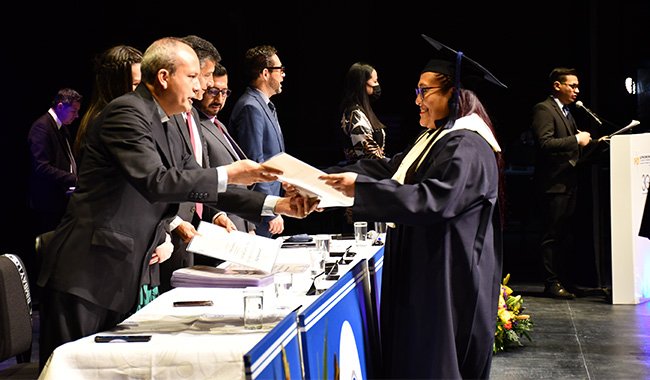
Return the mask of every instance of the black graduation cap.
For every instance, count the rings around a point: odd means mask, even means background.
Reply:
[[[487,81],[503,88],[508,88],[486,69],[475,61],[465,56],[462,52],[458,52],[427,36],[422,34],[423,38],[437,50],[437,57],[429,61],[422,72],[435,72],[449,76],[454,79],[454,85],[455,89],[451,99],[450,110],[450,115],[443,129],[451,128],[454,124],[458,113],[459,91],[461,84],[475,85],[481,82]]]
[[[423,34],[422,37],[438,51],[436,58],[429,61],[422,72],[436,72],[456,78],[456,84],[468,82],[476,82],[487,81],[503,88],[507,88],[507,86],[501,82],[485,68],[475,61],[467,57],[461,52],[456,51],[433,39]]]

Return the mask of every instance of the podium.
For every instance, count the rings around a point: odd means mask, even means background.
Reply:
[[[650,182],[650,133],[645,134],[623,135],[613,136],[611,140],[611,236],[612,258],[612,298],[613,304],[638,304],[650,300],[650,240],[638,236],[639,229]]]

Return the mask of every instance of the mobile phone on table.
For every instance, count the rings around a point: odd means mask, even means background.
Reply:
[[[107,343],[113,341],[136,342],[149,342],[151,339],[151,335],[99,335],[95,337],[95,343]]]
[[[173,303],[174,308],[175,307],[182,307],[201,306],[213,306],[213,301],[209,300],[205,300],[207,301],[177,301]]]

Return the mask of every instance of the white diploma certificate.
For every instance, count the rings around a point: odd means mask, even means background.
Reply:
[[[271,273],[282,243],[281,239],[276,240],[239,231],[227,232],[224,228],[207,222],[201,221],[197,231],[201,234],[192,238],[187,248],[188,251],[216,258],[230,262],[261,270],[267,273]]]
[[[348,207],[352,206],[355,198],[346,196],[340,192],[325,184],[323,180],[317,178],[328,174],[299,160],[286,153],[281,152],[261,164],[264,166],[284,171],[283,174],[277,177],[282,181],[291,184],[297,188],[302,196],[317,198],[320,200],[319,207]]]

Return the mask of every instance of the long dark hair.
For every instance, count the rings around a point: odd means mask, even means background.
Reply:
[[[132,47],[123,45],[118,45],[107,50],[95,59],[95,80],[91,102],[90,106],[82,118],[74,145],[76,153],[79,153],[80,149],[83,144],[84,140],[85,131],[88,125],[103,108],[112,100],[124,94],[133,90],[132,64],[142,62],[142,53],[138,50]]]
[[[369,97],[366,88],[367,82],[371,77],[372,73],[375,69],[369,64],[362,62],[357,62],[351,66],[346,75],[343,90],[343,94],[341,104],[341,112],[347,114],[352,107],[359,106],[368,118],[374,130],[386,128],[379,120],[375,114],[371,106]]]
[[[473,91],[463,88],[459,89],[454,89],[454,91],[459,91],[458,118],[473,114],[477,114],[486,124],[496,138],[496,134],[491,120],[484,106]],[[498,167],[499,183],[498,198],[501,215],[501,222],[503,227],[505,212],[505,163],[502,152],[495,152],[495,159]],[[445,76],[449,83],[453,83],[452,78]],[[447,81],[446,80],[442,82],[444,87]],[[454,96],[450,97],[453,101]]]

